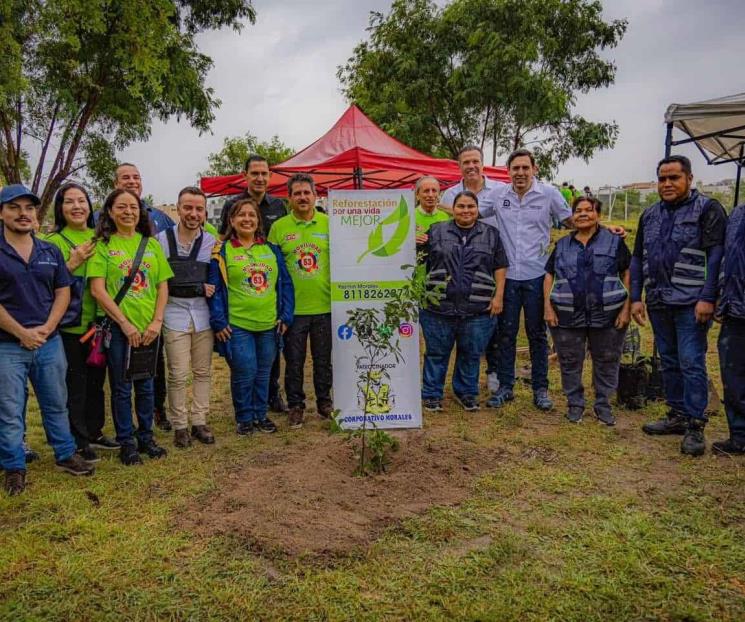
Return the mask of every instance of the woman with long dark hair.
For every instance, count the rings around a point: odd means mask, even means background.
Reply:
[[[127,374],[127,359],[132,350],[152,344],[160,335],[168,292],[167,281],[173,274],[160,245],[152,235],[149,217],[135,194],[125,189],[117,189],[106,197],[96,231],[98,240],[94,257],[90,260],[88,268],[92,294],[111,321],[110,338],[107,360],[112,398],[112,408],[121,460],[125,465],[142,464],[139,452],[146,453],[151,459],[166,456],[166,451],[155,443],[152,431],[154,403],[154,378],[129,380]],[[135,395],[135,408],[138,424],[135,438],[132,421],[131,400],[133,386]],[[130,284],[118,305],[115,299],[129,280]],[[139,265],[134,267],[139,255]]]
[[[80,337],[89,327],[96,317],[96,303],[90,291],[90,284],[87,278],[87,265],[95,252],[96,244],[91,201],[85,188],[78,183],[70,182],[61,186],[54,197],[54,229],[46,239],[61,250],[68,269],[77,281],[76,294],[82,298],[82,305],[70,304],[80,313],[75,318],[67,318],[67,324],[62,326],[60,332],[68,365],[66,379],[68,397],[67,405],[71,430],[76,441],[78,451],[86,461],[95,461],[99,460],[93,448],[117,449],[120,445],[103,435],[105,416],[104,390],[105,370],[86,365],[88,346],[80,343]]]
[[[226,359],[231,370],[231,389],[238,435],[248,435],[256,431],[267,433],[276,432],[276,426],[267,416],[269,381],[270,372],[275,359],[279,340],[293,320],[294,308],[294,288],[280,248],[265,241],[262,233],[261,214],[254,199],[242,199],[230,207],[224,243],[215,246],[207,281],[216,287],[215,294],[207,300],[210,308],[210,323],[216,337],[218,350]]]

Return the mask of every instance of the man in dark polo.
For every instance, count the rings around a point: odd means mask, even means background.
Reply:
[[[48,442],[53,448],[57,467],[74,475],[91,475],[95,468],[76,453],[76,444],[69,427],[65,378],[67,365],[64,351],[57,327],[70,301],[70,285],[72,281],[61,252],[57,247],[33,236],[35,213],[40,200],[23,184],[11,184],[0,191],[0,317],[0,458],[0,466],[5,472],[4,490],[12,496],[24,492],[26,480],[26,462],[23,442],[27,384],[30,380],[37,398]]]
[[[254,154],[247,159],[244,172],[247,188],[245,192],[227,199],[223,206],[220,221],[219,234],[224,235],[227,226],[230,209],[236,201],[251,197],[257,202],[260,211],[264,238],[268,238],[271,227],[278,219],[287,215],[287,210],[283,201],[276,197],[271,196],[267,191],[271,176],[271,172],[267,160],[262,156]],[[280,353],[278,352],[271,371],[268,402],[270,410],[274,412],[287,412],[287,407],[281,395],[279,386],[280,364]]]

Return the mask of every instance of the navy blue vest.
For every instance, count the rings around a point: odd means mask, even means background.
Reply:
[[[479,221],[464,235],[453,221],[434,224],[429,230],[426,289],[439,300],[439,304],[429,307],[432,312],[455,316],[472,316],[488,313],[490,302],[495,292],[495,286],[493,264],[496,250],[499,245],[499,234],[496,228]]]
[[[730,316],[745,320],[745,204],[735,208],[731,214],[728,222],[725,243],[725,250],[723,267],[720,273],[721,295],[719,306],[723,317]]]
[[[628,297],[628,293],[618,275],[616,259],[620,238],[602,227],[586,247],[575,240],[573,235],[566,236],[558,241],[556,247],[554,285],[550,295],[550,299],[559,319],[559,326],[565,328],[603,328],[613,326],[617,316]]]
[[[661,201],[646,210],[642,216],[643,228],[643,271],[647,305],[651,307],[670,305],[679,306],[695,304],[700,298],[701,291],[705,283],[707,266],[706,253],[702,246],[701,214],[710,199],[693,190],[688,200],[676,208],[663,207]]]

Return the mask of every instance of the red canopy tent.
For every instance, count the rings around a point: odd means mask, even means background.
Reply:
[[[390,136],[374,123],[355,105],[351,105],[331,129],[319,139],[286,161],[271,168],[273,174],[268,193],[278,196],[286,196],[286,180],[295,173],[302,172],[313,175],[318,192],[324,196],[331,189],[369,189],[412,188],[420,175],[430,175],[437,178],[445,188],[461,180],[461,173],[455,160],[433,158],[411,148]],[[242,173],[230,176],[210,177],[200,179],[201,189],[210,196],[237,194],[245,190],[246,184]],[[484,167],[484,174],[490,178],[502,181],[510,181],[505,167]]]

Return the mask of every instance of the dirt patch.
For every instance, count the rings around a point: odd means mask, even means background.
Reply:
[[[392,455],[392,462],[386,474],[365,478],[353,477],[355,460],[349,445],[342,437],[309,438],[302,446],[282,447],[256,455],[241,467],[230,472],[220,482],[218,495],[199,499],[181,516],[180,526],[204,535],[224,534],[243,538],[260,552],[293,556],[302,554],[337,555],[366,546],[388,526],[407,517],[423,513],[430,507],[457,504],[470,494],[474,478],[479,474],[498,465],[505,457],[501,451],[423,431],[396,432],[401,448]]]

